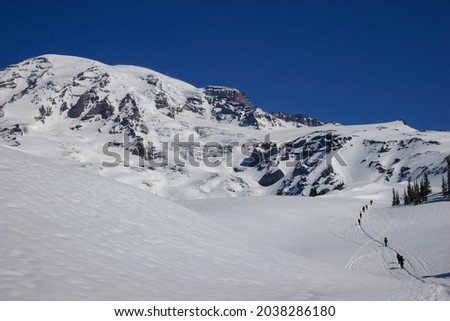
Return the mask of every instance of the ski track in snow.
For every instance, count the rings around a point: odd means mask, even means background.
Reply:
[[[231,227],[256,239],[261,242],[299,255],[330,262],[337,267],[358,274],[363,273],[365,277],[374,276],[385,278],[393,282],[398,281],[404,284],[398,292],[385,298],[391,300],[449,300],[449,285],[445,278],[438,275],[445,275],[449,260],[443,257],[448,253],[447,233],[450,226],[447,215],[449,203],[427,204],[420,207],[403,207],[391,209],[384,201],[377,201],[364,213],[361,227],[357,224],[358,212],[365,199],[347,200],[349,206],[344,211],[338,207],[338,198],[324,198],[322,202],[316,198],[290,198],[282,202],[280,197],[274,197],[269,200],[257,197],[248,200],[234,199],[232,203],[220,199],[214,200],[184,201],[183,204],[214,220]],[[397,264],[396,251],[406,257],[405,269],[401,270]],[[443,225],[440,231],[424,229],[422,221],[431,221],[433,226]],[[424,245],[417,247],[408,241],[421,233]],[[302,227],[302,234],[292,237],[289,229],[295,230]],[[311,224],[310,217],[322,215],[321,219]],[[382,242],[386,234],[389,240],[386,248]],[[319,229],[320,222],[326,222],[326,229]],[[301,217],[305,211],[309,212],[309,217]],[[284,235],[278,234],[281,226],[284,230]],[[436,255],[426,249],[435,248]],[[331,206],[326,206],[327,201],[335,207],[330,211]],[[346,215],[349,208],[354,215]],[[286,238],[290,242],[282,242]],[[328,208],[328,213],[322,212]]]
[[[337,237],[359,245],[360,247],[349,260],[345,268],[349,270],[358,270],[358,263],[363,264],[365,259],[376,255],[380,260],[381,266],[381,270],[392,277],[398,280],[411,280],[427,284],[426,292],[418,292],[414,288],[410,292],[397,295],[392,297],[393,300],[407,299],[430,300],[439,300],[443,295],[450,299],[450,286],[441,282],[429,281],[419,275],[430,275],[432,272],[424,258],[412,250],[397,244],[393,245],[388,242],[387,246],[381,241],[387,233],[391,230],[394,223],[391,210],[387,208],[374,211],[370,205],[368,210],[363,214],[360,227],[356,222],[360,215],[356,215],[349,220],[349,229],[346,235],[340,235],[333,231],[332,225],[335,219],[330,220],[329,231]],[[381,230],[377,232],[371,227],[371,219],[382,214],[385,218],[384,221],[385,227]],[[396,253],[401,253],[405,258],[405,265],[404,269],[400,269],[396,257]],[[364,238],[366,239],[363,243]]]

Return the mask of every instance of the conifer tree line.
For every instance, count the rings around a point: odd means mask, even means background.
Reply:
[[[446,179],[444,174],[442,177],[442,195],[445,197],[450,197],[450,156],[448,157],[447,158],[447,177]]]
[[[407,187],[404,191],[403,196],[403,204],[406,205],[414,204],[415,205],[421,204],[427,202],[428,196],[432,192],[430,183],[428,177],[427,173],[425,173],[423,178],[418,183],[417,179],[413,184],[409,179]],[[401,204],[401,200],[398,192],[393,187],[392,194],[392,206],[396,206]]]

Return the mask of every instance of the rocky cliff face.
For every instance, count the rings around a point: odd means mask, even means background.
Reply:
[[[212,86],[204,87],[205,98],[212,107],[211,114],[219,121],[231,121],[235,120],[242,126],[259,126],[256,120],[250,117],[257,108],[246,98],[245,94],[236,89],[226,87]]]
[[[302,124],[308,126],[320,126],[325,124],[325,123],[315,118],[301,114],[298,114],[292,115],[288,113],[282,112],[272,112],[271,114],[275,117],[284,121],[293,123]]]
[[[283,127],[287,127],[291,126],[290,122],[286,122],[279,118],[263,111],[252,104],[248,99],[244,93],[236,89],[232,88],[216,86],[209,86],[204,88],[205,95],[208,102],[212,107],[211,113],[217,121],[224,121],[231,122],[236,121],[239,125],[244,127],[251,126],[259,129],[264,128]],[[297,123],[303,125],[305,124]]]

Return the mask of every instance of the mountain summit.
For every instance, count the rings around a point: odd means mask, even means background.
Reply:
[[[133,122],[126,125],[135,131],[146,133],[145,126],[140,126],[145,116],[161,114],[176,120],[181,116],[190,116],[216,122],[236,123],[240,126],[251,126],[257,129],[279,127],[291,128],[295,126],[310,125],[321,125],[320,121],[314,121],[293,117],[280,117],[265,112],[253,105],[242,91],[237,89],[219,86],[208,86],[204,88],[198,88],[179,80],[168,77],[152,70],[133,66],[110,66],[88,59],[55,55],[43,55],[8,67],[0,73],[0,108],[5,114],[9,106],[19,104],[26,109],[26,115],[44,123],[60,116],[78,120],[81,127],[87,121],[111,121],[120,122],[125,115],[131,116]]]

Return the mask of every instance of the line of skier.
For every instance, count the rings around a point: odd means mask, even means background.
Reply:
[[[358,225],[361,225],[362,217],[366,210],[368,210],[369,205],[367,204],[363,206],[361,212],[360,210],[358,221]],[[370,200],[369,204],[372,206],[373,204],[373,200]]]
[[[397,252],[396,251],[396,255],[397,261],[401,269],[404,269],[404,264],[405,258]],[[368,210],[369,206],[367,204],[363,206],[359,214],[358,223],[359,226],[361,226],[362,219],[363,215],[364,212]],[[383,242],[385,247],[389,246],[388,245],[388,240],[385,236]],[[373,200],[369,200],[371,201],[369,203],[371,207],[373,204]]]

